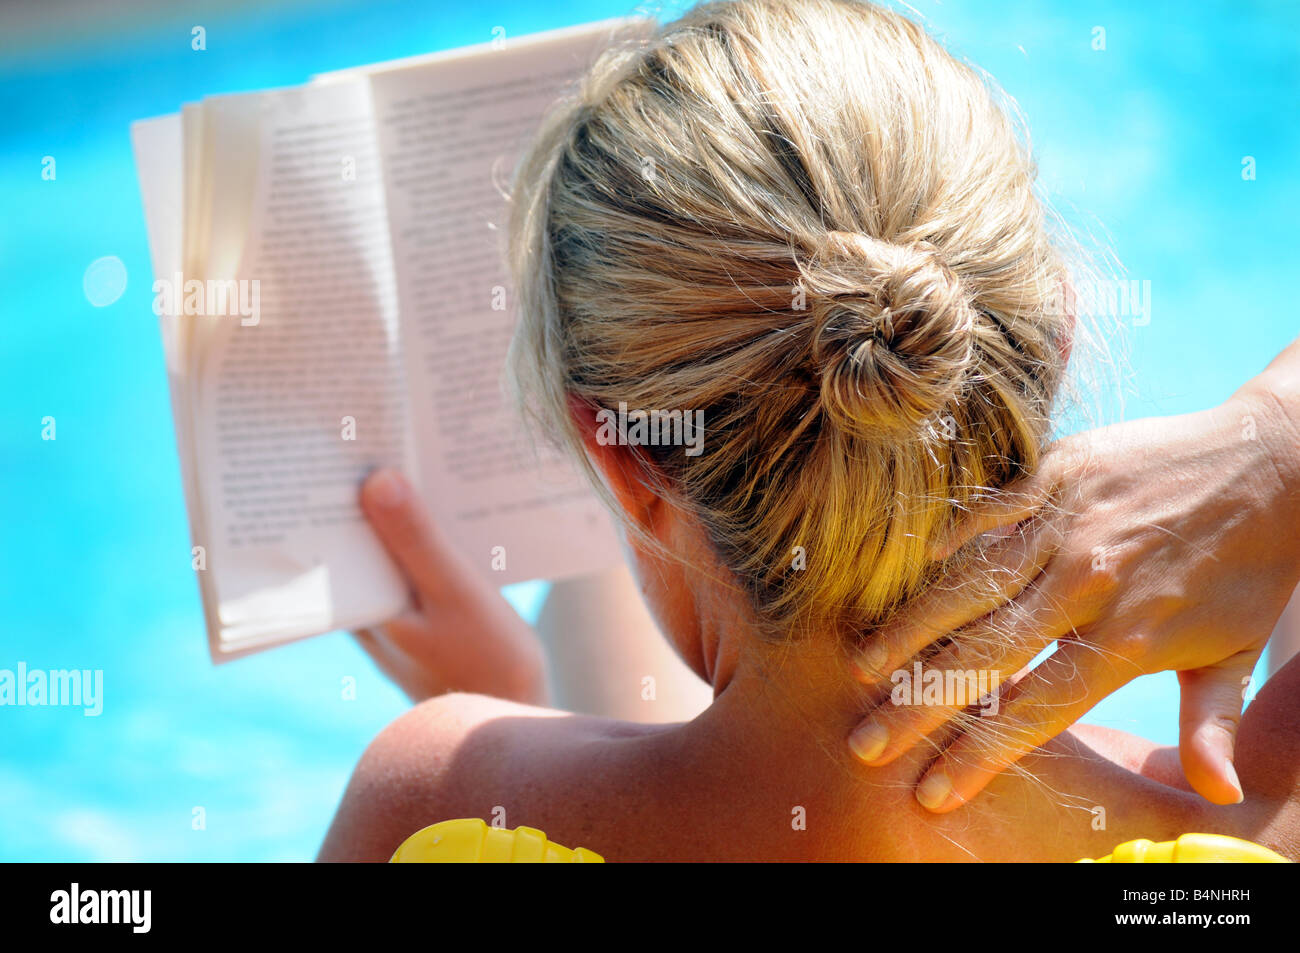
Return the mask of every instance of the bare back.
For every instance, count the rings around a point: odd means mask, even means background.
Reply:
[[[815,742],[776,761],[756,738],[742,744],[718,731],[709,711],[690,724],[650,726],[568,714],[472,695],[448,695],[417,707],[381,733],[360,762],[321,852],[321,860],[386,860],[402,840],[423,826],[453,817],[503,817],[507,826],[537,826],[560,844],[592,848],[610,860],[1065,861],[1105,854],[1120,842],[1140,837],[1163,841],[1191,831],[1229,834],[1258,841],[1292,858],[1300,857],[1300,665],[1291,663],[1269,681],[1243,718],[1236,757],[1247,800],[1242,805],[1215,807],[1184,787],[1174,751],[1122,733],[1081,725],[1001,776],[969,805],[940,817],[921,809],[911,793],[929,757],[918,750],[883,769],[867,769]]]

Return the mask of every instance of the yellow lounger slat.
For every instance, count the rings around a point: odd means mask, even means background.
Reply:
[[[1122,843],[1110,854],[1095,860],[1082,858],[1081,863],[1288,863],[1287,859],[1268,849],[1255,843],[1224,835],[1189,833],[1174,840],[1157,843],[1143,839]]]
[[[603,862],[603,856],[584,848],[571,849],[549,841],[543,831],[524,826],[513,830],[491,827],[479,818],[446,820],[425,828],[408,837],[390,859],[395,863],[546,863]],[[1081,859],[1078,863],[1288,863],[1287,859],[1259,844],[1223,835],[1188,833],[1175,840],[1158,843],[1143,839],[1122,843],[1110,854],[1097,859]]]
[[[490,827],[481,818],[448,820],[426,827],[407,838],[394,854],[390,862],[401,863],[552,863],[604,862],[600,855],[584,848],[570,849],[549,841],[543,831],[523,826],[514,830]]]

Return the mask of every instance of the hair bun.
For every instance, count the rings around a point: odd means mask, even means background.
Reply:
[[[812,354],[821,382],[821,405],[828,417],[847,432],[867,438],[913,432],[957,395],[965,382],[974,356],[974,324],[976,315],[963,283],[928,243],[908,245],[888,243],[860,234],[831,231],[819,252],[800,265],[813,327]]]

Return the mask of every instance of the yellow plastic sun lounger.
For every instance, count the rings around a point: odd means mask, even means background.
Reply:
[[[1258,844],[1229,836],[1197,833],[1188,833],[1175,840],[1157,843],[1143,839],[1125,842],[1116,847],[1112,853],[1096,860],[1084,859],[1078,863],[1290,863],[1286,858]]]
[[[422,829],[409,837],[395,852],[390,862],[397,863],[604,863],[600,855],[584,848],[570,849],[549,841],[543,831],[523,826],[513,830],[491,827],[478,818],[445,821]]]
[[[523,826],[513,830],[491,827],[478,818],[445,821],[422,829],[409,837],[395,852],[390,863],[471,863],[494,862],[517,863],[604,863],[600,855],[585,848],[570,849],[549,841],[543,831]],[[1188,833],[1173,841],[1157,843],[1142,839],[1122,843],[1110,854],[1098,859],[1083,859],[1078,863],[1288,863],[1287,859],[1259,844],[1223,835]]]

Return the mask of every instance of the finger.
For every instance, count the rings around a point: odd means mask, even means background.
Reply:
[[[997,491],[995,496],[973,509],[947,532],[932,541],[929,552],[930,558],[936,560],[945,559],[973,539],[985,533],[1021,522],[1040,510],[1056,491],[1057,479],[1054,469],[1044,468],[1032,476]]]
[[[891,676],[895,686],[889,701],[869,713],[850,736],[850,746],[859,759],[875,767],[889,763],[971,706],[998,704],[996,695],[1003,683],[1017,675],[1054,640],[1073,631],[1069,617],[1050,594],[1034,589],[1015,607],[953,633],[952,644],[922,666],[918,661]]]
[[[361,506],[377,535],[422,600],[436,603],[452,595],[459,568],[449,550],[447,543],[428,516],[406,479],[396,470],[384,469],[370,475],[363,484],[361,492]]]
[[[423,612],[415,609],[408,609],[381,624],[356,630],[351,633],[361,646],[371,654],[390,658],[422,652],[454,635],[432,631]]]
[[[450,686],[443,679],[443,673],[434,671],[420,661],[423,654],[419,649],[428,647],[419,645],[421,634],[428,632],[422,614],[413,610],[408,610],[380,625],[356,630],[351,633],[379,670],[416,702],[447,691]]]
[[[390,642],[383,633],[383,625],[353,630],[351,634],[379,669],[396,682],[401,669],[400,660]]]
[[[397,618],[387,623],[355,630],[351,633],[358,643],[383,670],[387,671],[389,667],[401,661],[402,650],[392,638],[391,631]],[[404,618],[409,614],[405,612],[400,618]]]
[[[1058,650],[1014,685],[1009,685],[998,699],[999,707],[988,715],[974,719],[928,770],[916,789],[917,800],[930,811],[943,814],[969,801],[1003,770],[1071,726],[1098,702],[1142,673],[1138,664],[1101,651],[1091,643],[1063,641]]]
[[[855,676],[867,683],[879,682],[938,639],[1014,600],[1040,575],[1062,543],[1061,515],[1050,514],[1025,526],[1023,530],[990,547],[975,561],[955,571],[950,578],[941,580],[909,608],[904,622],[887,626],[873,635],[855,659]]]
[[[1180,758],[1185,776],[1192,787],[1208,801],[1222,805],[1242,803],[1244,793],[1233,764],[1235,740],[1242,713],[1244,688],[1248,683],[1256,658],[1238,656],[1217,666],[1178,673],[1181,690],[1180,715]]]

